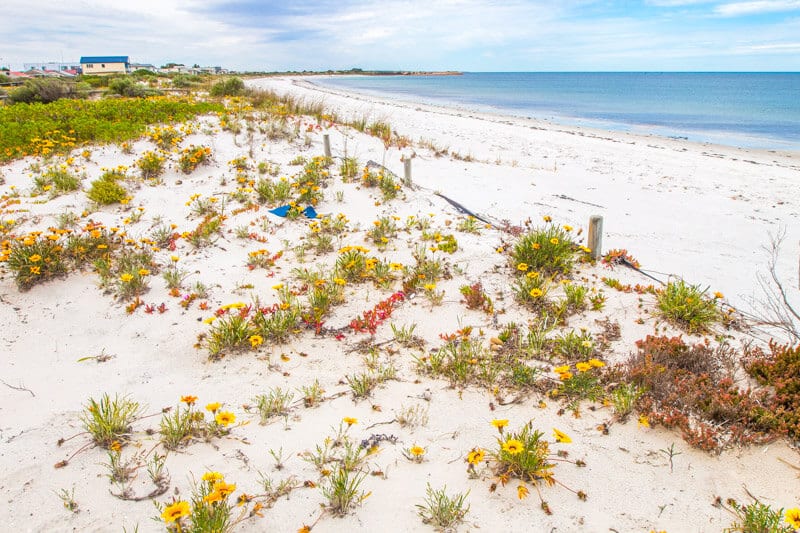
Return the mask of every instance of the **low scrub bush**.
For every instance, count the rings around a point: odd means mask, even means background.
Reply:
[[[726,362],[732,358],[732,350],[726,346],[712,347],[707,343],[688,345],[679,337],[648,337],[637,342],[638,350],[623,367],[618,367],[610,373],[611,379],[631,383],[645,392],[634,402],[649,421],[680,429],[685,440],[691,445],[707,451],[718,451],[731,444],[744,444],[768,441],[776,437],[781,426],[781,419],[772,407],[768,392],[737,388],[729,372],[725,372]]]
[[[221,80],[212,85],[210,92],[211,96],[235,96],[243,94],[245,91],[245,86],[243,81],[237,77],[233,77]]]

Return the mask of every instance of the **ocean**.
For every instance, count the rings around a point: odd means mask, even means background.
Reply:
[[[800,150],[800,73],[648,73],[466,73],[454,76],[334,76],[315,79],[319,85],[403,100],[548,121],[554,123],[647,134],[743,147],[780,150]]]

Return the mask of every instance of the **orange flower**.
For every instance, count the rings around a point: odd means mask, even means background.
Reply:
[[[181,402],[183,402],[187,404],[188,405],[192,405],[196,402],[197,398],[196,396],[188,395],[181,397]]]

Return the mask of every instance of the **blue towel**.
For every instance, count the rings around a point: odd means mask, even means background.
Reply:
[[[285,217],[289,211],[290,207],[289,205],[285,205],[271,210],[269,212],[276,215],[281,217]]]
[[[284,205],[268,211],[276,215],[281,217],[285,217],[290,209],[290,205]],[[308,218],[313,219],[317,218],[318,214],[312,206],[309,206],[304,209],[303,214]]]

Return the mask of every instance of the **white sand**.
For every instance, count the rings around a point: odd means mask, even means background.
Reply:
[[[0,488],[5,500],[0,519],[7,531],[81,531],[163,531],[151,502],[123,502],[110,494],[103,451],[95,447],[79,453],[62,469],[53,466],[90,441],[82,434],[58,447],[56,441],[82,432],[79,416],[88,398],[120,392],[147,405],[147,415],[176,404],[181,395],[195,394],[200,405],[218,400],[249,425],[233,428],[230,436],[169,453],[170,491],[157,499],[188,498],[191,479],[216,469],[243,492],[259,494],[258,470],[278,479],[320,480],[315,468],[297,455],[320,444],[345,415],[359,418],[349,433],[358,440],[382,433],[397,436],[397,444],[384,444],[367,463],[387,476],[367,476],[363,486],[372,495],[346,518],[322,517],[313,531],[425,530],[414,509],[424,496],[426,483],[469,494],[471,509],[461,530],[574,531],[720,531],[734,520],[727,511],[711,506],[716,496],[749,502],[745,489],[774,508],[799,506],[800,475],[778,459],[800,466],[799,453],[782,442],[712,456],[691,448],[674,432],[615,423],[606,437],[595,426],[612,418],[612,410],[584,402],[581,418],[559,414],[557,401],[541,409],[536,394],[510,405],[500,405],[490,392],[470,387],[461,392],[417,374],[409,348],[381,356],[398,366],[398,379],[378,388],[371,399],[354,403],[344,377],[363,371],[363,359],[351,349],[368,335],[348,334],[342,342],[305,332],[285,346],[269,346],[209,363],[205,351],[193,348],[198,334],[209,330],[201,321],[220,305],[259,297],[266,305],[276,301],[271,285],[291,281],[296,255],[287,251],[272,276],[245,268],[247,252],[260,248],[279,251],[285,238],[298,243],[307,223],[280,220],[263,210],[230,216],[220,241],[199,251],[180,240],[176,251],[155,254],[162,266],[176,253],[181,267],[210,287],[209,311],[182,309],[155,275],[144,301],[168,306],[165,314],[126,313],[123,305],[97,289],[97,276],[86,271],[19,293],[9,272],[0,279],[1,377],[9,386],[0,385]],[[476,212],[516,223],[550,214],[556,221],[584,228],[591,213],[605,217],[604,249],[626,248],[660,279],[671,273],[723,292],[735,306],[744,305],[767,258],[759,250],[782,225],[789,231],[780,272],[794,276],[800,209],[800,159],[797,154],[771,153],[588,130],[320,91],[287,79],[268,79],[253,83],[323,102],[346,118],[364,115],[388,121],[402,135],[430,141],[478,161],[457,161],[416,147],[412,177],[419,190],[403,190],[407,198],[375,206],[376,193],[333,179],[319,211],[345,214],[363,230],[342,237],[342,244],[364,244],[363,232],[380,214],[429,216],[443,231],[445,220],[458,221],[458,214],[432,191],[439,191]],[[401,153],[368,136],[338,126],[308,133],[311,148],[268,141],[259,135],[252,145],[215,127],[184,141],[212,146],[215,163],[186,177],[172,167],[163,186],[136,189],[132,207],[144,207],[143,220],[126,228],[130,235],[146,237],[156,217],[187,231],[197,225],[185,204],[191,194],[222,195],[236,188],[228,161],[253,149],[255,161],[277,161],[285,176],[300,170],[287,164],[298,154],[321,155],[323,132],[331,134],[334,156],[353,155],[363,163],[371,159],[402,175]],[[376,342],[392,339],[390,324],[416,324],[430,351],[441,345],[438,335],[468,325],[486,329],[487,338],[498,333],[490,317],[460,305],[459,285],[480,279],[501,310],[500,323],[526,323],[528,313],[513,301],[505,258],[495,252],[502,234],[488,230],[478,237],[456,232],[460,250],[447,260],[464,272],[438,286],[446,292],[443,306],[433,308],[421,298],[404,303],[378,331]],[[515,482],[490,494],[491,477],[468,479],[464,457],[474,447],[496,447],[492,418],[507,418],[514,430],[530,420],[550,438],[555,427],[571,435],[573,443],[552,446],[588,463],[586,469],[560,463],[554,477],[589,496],[585,503],[560,486],[541,488],[554,514],[544,515],[535,492],[518,501]],[[608,291],[607,310],[573,317],[569,326],[599,332],[598,318],[620,321],[623,335],[606,356],[610,363],[622,360],[634,350],[634,341],[654,332],[679,333],[653,317],[653,299]],[[293,531],[316,520],[325,501],[319,488],[299,488],[237,531]],[[319,379],[330,399],[314,410],[296,406],[289,417],[263,426],[241,406],[276,386],[293,390]],[[16,231],[47,228],[65,208],[80,213],[89,203],[82,191],[42,203],[23,194],[17,213],[2,213],[24,221]],[[348,301],[325,324],[338,328],[391,293],[364,286],[347,289]],[[94,148],[84,187],[106,167],[131,163],[152,144],[140,140],[130,156],[111,146]],[[5,180],[0,193],[32,188],[27,159],[0,168]],[[624,283],[651,283],[639,273],[597,265],[577,274],[600,289],[599,276],[614,276]],[[391,423],[402,406],[427,406],[429,424],[413,430]],[[420,234],[402,234],[380,255],[406,264]],[[133,441],[146,451],[156,444],[159,415],[135,423]],[[131,213],[118,205],[92,213],[89,218],[118,226]],[[67,512],[54,492],[74,487],[79,513]],[[412,465],[401,453],[414,443],[427,447],[426,462]],[[237,239],[232,230],[249,222],[267,243]],[[309,251],[304,267],[333,263],[336,253],[317,258]],[[284,449],[285,469],[275,472],[269,450]],[[664,450],[674,443],[677,452],[672,472]],[[134,486],[138,495],[147,492],[143,468]],[[103,353],[113,357],[105,362],[78,359]],[[215,117],[204,117],[205,131],[219,123]],[[345,193],[342,204],[334,200],[335,190]],[[127,445],[124,458],[138,449]],[[258,226],[266,214],[269,228]]]

